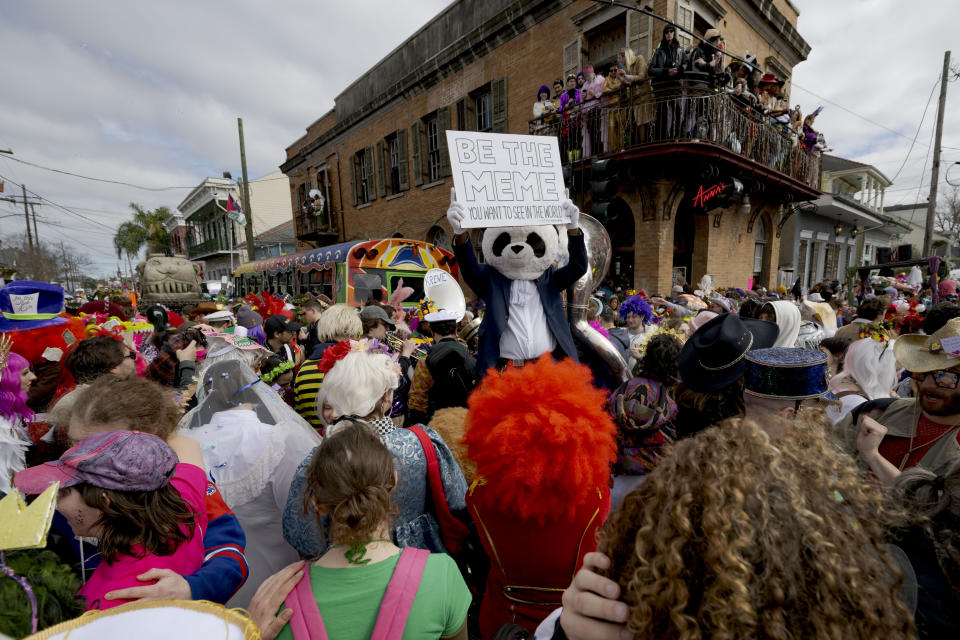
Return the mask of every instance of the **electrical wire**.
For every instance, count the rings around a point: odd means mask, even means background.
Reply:
[[[894,183],[906,165],[921,129],[935,90],[940,82],[938,78],[934,83],[932,87],[919,124],[915,134],[903,162],[894,176],[891,180],[891,183]]]
[[[41,165],[9,155],[7,159],[26,165],[40,169],[60,174],[93,181],[114,184],[149,191],[162,191],[186,189],[193,189],[197,185],[187,186],[151,187],[130,183],[123,181],[87,176],[63,170]]]

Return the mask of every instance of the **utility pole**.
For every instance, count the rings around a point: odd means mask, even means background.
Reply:
[[[246,215],[245,235],[248,254],[247,260],[250,261],[254,259],[255,254],[254,245],[253,222],[253,214],[250,201],[248,176],[245,153],[245,149],[242,118],[238,117],[238,125],[243,186],[242,194],[244,211]]]
[[[948,80],[950,69],[951,52],[946,50],[944,58],[936,128],[934,152],[931,173],[931,181],[928,202],[928,207],[922,257],[926,258],[930,256],[932,246],[937,198],[937,185],[939,177],[941,146],[945,105]]]
[[[25,184],[21,184],[23,196],[24,209],[25,215],[27,235],[29,250],[32,255],[33,252],[33,240],[31,231],[30,220]]]
[[[31,209],[33,221],[34,237],[37,249],[39,252],[40,246],[39,237],[37,225],[37,220],[36,215],[35,206],[32,202],[30,206]]]

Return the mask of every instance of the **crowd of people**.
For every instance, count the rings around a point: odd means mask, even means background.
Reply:
[[[663,638],[954,637],[960,625],[960,310],[953,280],[939,281],[937,305],[916,272],[862,282],[852,293],[836,282],[773,290],[714,289],[711,278],[658,295],[600,286],[587,308],[589,323],[618,353],[627,369],[601,377],[587,343],[550,340],[536,359],[485,353],[495,302],[474,301],[461,319],[436,309],[430,300],[391,305],[372,300],[361,308],[306,299],[299,306],[265,293],[228,303],[174,309],[100,300],[64,307],[62,289],[41,282],[15,281],[0,290],[0,493],[38,496],[57,482],[56,512],[42,551],[7,544],[19,527],[0,522],[0,549],[28,586],[0,575],[0,632],[17,638],[94,611],[142,600],[205,600],[247,610],[263,638]]]
[[[789,97],[784,91],[786,80],[769,71],[762,72],[755,56],[747,52],[743,58],[732,58],[724,53],[724,38],[718,29],[707,29],[702,41],[684,47],[678,39],[675,27],[667,24],[649,62],[628,47],[619,50],[614,61],[595,63],[539,89],[533,107],[533,117],[538,131],[559,127],[563,155],[571,162],[628,147],[639,142],[678,138],[711,139],[731,147],[735,151],[773,165],[781,161],[785,148],[800,147],[809,155],[829,151],[823,135],[813,127],[822,107],[804,114],[799,104],[791,107]],[[697,97],[724,93],[750,118],[742,133],[731,123],[727,123],[728,131],[719,131],[721,118]],[[781,135],[784,149],[770,151],[757,149],[756,123],[766,123]]]

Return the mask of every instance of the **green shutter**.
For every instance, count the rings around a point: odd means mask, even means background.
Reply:
[[[407,153],[407,132],[404,128],[396,132],[398,140],[399,154],[399,188],[401,192],[409,189],[409,163]]]
[[[456,102],[456,107],[457,129],[461,131],[469,130],[467,122],[467,108],[466,104],[467,100],[466,98],[462,98]]]
[[[386,161],[385,161],[383,140],[379,140],[376,145],[376,157],[379,163],[378,174],[379,181],[378,186],[379,197],[385,197],[386,193],[385,170]]]
[[[374,163],[374,147],[366,147],[364,156],[365,172],[367,188],[368,202],[377,199],[376,188],[375,170]]]
[[[351,198],[352,204],[355,208],[358,204],[357,191],[357,181],[358,159],[355,153],[351,158],[349,170],[350,174],[350,178]]]
[[[507,125],[507,77],[502,77],[492,82],[493,121],[492,126],[493,132],[504,133],[508,132]]]
[[[440,176],[444,177],[452,175],[446,133],[451,127],[450,106],[448,105],[439,109],[437,113],[438,117],[438,121],[440,154]]]
[[[412,150],[412,162],[413,182],[414,186],[420,186],[423,182],[423,176],[421,152],[420,120],[414,122],[410,129]]]

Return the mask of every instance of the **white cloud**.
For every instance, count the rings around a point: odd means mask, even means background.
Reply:
[[[243,116],[250,173],[255,177],[271,172],[284,160],[284,148],[302,135],[307,126],[332,107],[335,96],[448,4],[449,0],[359,0],[334,3],[311,0],[211,2],[181,0],[153,3],[32,1],[0,3],[0,84],[0,148],[13,148],[16,157],[83,174],[146,185],[190,187],[227,169],[240,176],[236,116]],[[820,101],[799,89],[804,87],[911,138],[942,61],[943,50],[956,40],[952,33],[960,8],[954,0],[931,0],[908,7],[895,0],[850,1],[794,0],[801,12],[799,29],[813,48],[808,60],[795,68],[793,102],[813,109]],[[97,227],[48,205],[37,209],[41,218],[63,227],[40,225],[41,238],[84,243],[99,272],[114,271],[117,263],[112,246],[112,230],[125,219],[128,202],[135,201],[149,207],[177,205],[188,190],[153,192],[75,179],[18,164],[0,154],[0,173],[103,224]],[[839,155],[874,163],[892,178],[911,143],[827,103],[816,124]],[[910,161],[892,189],[918,186],[931,129],[936,95]],[[944,143],[960,149],[960,83],[950,84]],[[17,218],[1,218],[0,236],[22,230]],[[916,196],[916,191],[891,191],[887,201]],[[960,151],[944,150],[944,162],[960,159]],[[2,203],[0,215],[17,211]]]

